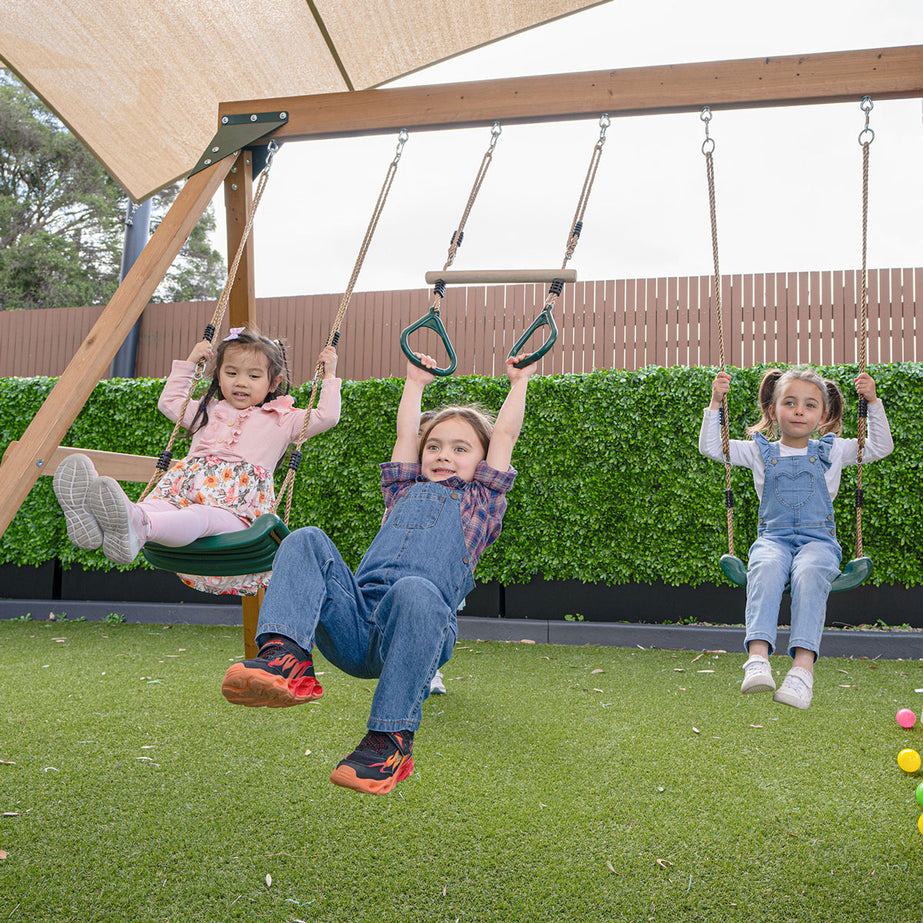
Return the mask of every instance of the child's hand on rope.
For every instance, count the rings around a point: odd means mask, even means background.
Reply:
[[[323,379],[331,379],[336,377],[336,369],[338,358],[337,352],[332,345],[327,345],[321,352],[318,358],[318,364],[322,364],[324,368],[323,375]]]
[[[204,339],[195,344],[187,360],[187,361],[197,365],[202,361],[207,361],[211,359],[213,354],[213,348],[211,343]]]
[[[870,404],[877,400],[877,395],[875,382],[868,373],[864,372],[858,375],[854,381],[858,394]]]
[[[432,374],[425,370],[437,367],[436,359],[426,354],[414,352],[414,354],[426,368],[426,369],[421,369],[412,363],[408,361],[406,373],[406,381],[420,384],[424,386],[435,380],[435,375]]]
[[[729,392],[731,382],[731,378],[730,374],[724,371],[719,371],[712,383],[712,397],[709,409],[714,410],[718,409],[721,405]]]

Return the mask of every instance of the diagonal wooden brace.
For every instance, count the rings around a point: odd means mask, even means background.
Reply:
[[[234,157],[228,157],[188,180],[159,226],[63,373],[14,449],[6,457],[0,469],[0,535],[3,534],[87,400],[98,382],[107,374],[111,361],[234,163]]]

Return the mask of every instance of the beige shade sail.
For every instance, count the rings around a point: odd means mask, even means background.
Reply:
[[[595,5],[602,0],[265,0],[209,0],[195,4],[187,0],[64,0],[4,0],[0,7],[0,57],[81,139],[136,202],[190,172],[216,130],[219,102],[365,89],[506,36]]]

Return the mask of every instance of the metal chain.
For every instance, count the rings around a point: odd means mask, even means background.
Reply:
[[[394,158],[390,164],[362,242],[350,277],[325,345],[337,345],[341,326],[350,302],[353,291],[393,183],[405,144],[409,137],[407,129],[401,129]],[[315,408],[320,378],[324,371],[324,363],[318,362],[314,370],[311,391],[302,427],[289,458],[289,466],[282,486],[273,506],[273,512],[277,511],[282,499],[286,497],[284,521],[288,524],[294,492],[294,479],[300,456],[300,449],[307,437],[311,414]]]
[[[259,204],[265,190],[274,156],[280,146],[271,138],[268,143],[266,159],[249,212],[248,219],[226,279],[225,284],[217,302],[209,327],[214,332],[220,328],[229,303],[230,296],[245,248],[250,235]],[[161,455],[161,459],[170,455],[194,392],[202,378],[207,361],[203,358],[197,362],[184,403],[167,444]],[[144,499],[163,476],[164,470],[158,466],[140,495],[139,501]]]
[[[700,116],[705,125],[705,140],[702,145],[702,152],[705,157],[708,188],[714,275],[712,283],[712,298],[715,309],[718,331],[719,356],[721,371],[726,370],[723,334],[723,325],[717,223],[713,154],[716,146],[709,133],[709,123],[712,117],[710,107],[704,106]],[[726,395],[722,400],[719,414],[722,448],[725,460],[725,492],[729,554],[734,557],[733,512],[733,495],[731,483],[729,420],[727,400]]]
[[[868,195],[869,177],[869,158],[870,146],[875,136],[874,132],[870,127],[870,113],[874,105],[869,96],[864,96],[860,103],[860,109],[865,113],[865,125],[858,137],[858,141],[862,148],[863,159],[862,168],[862,234],[860,304],[860,315],[858,329],[858,362],[860,374],[866,372],[868,313],[867,273]],[[858,410],[857,437],[856,538],[855,558],[863,557],[862,525],[863,480],[863,454],[866,437],[867,417],[867,404],[864,398],[860,398]]]

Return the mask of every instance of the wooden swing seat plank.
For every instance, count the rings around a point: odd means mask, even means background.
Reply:
[[[535,269],[513,269],[511,270],[459,270],[426,272],[425,279],[427,285],[432,285],[441,280],[448,285],[457,284],[506,284],[529,283],[549,283],[558,280],[568,283],[577,282],[577,271],[572,269],[541,270]]]

